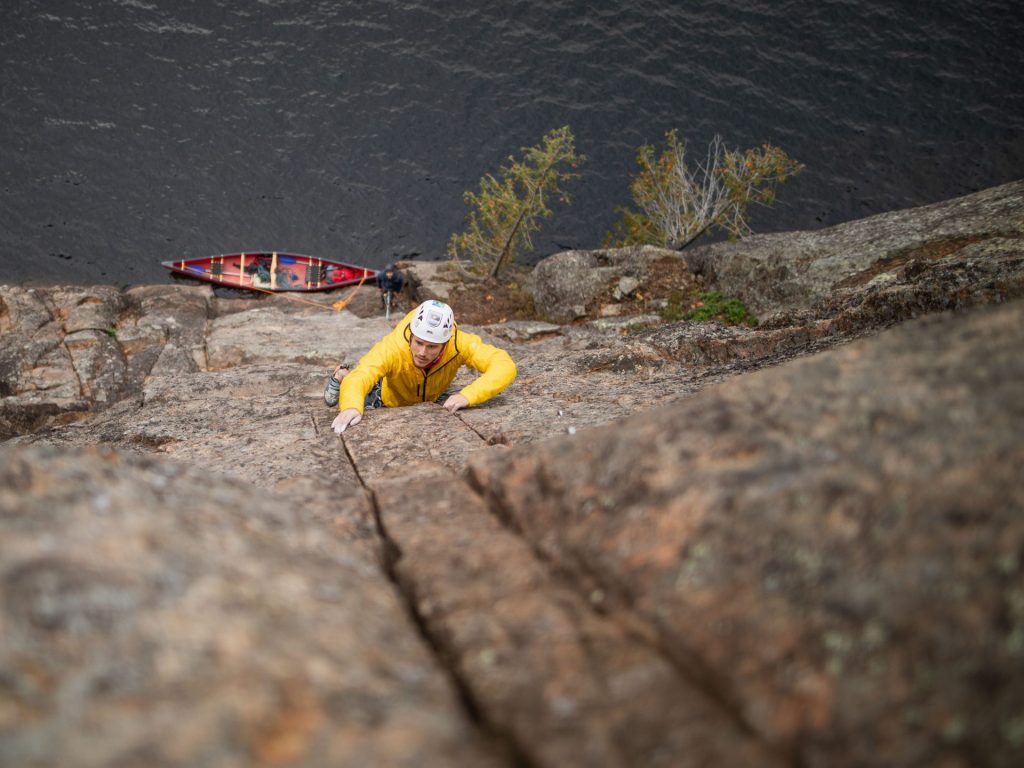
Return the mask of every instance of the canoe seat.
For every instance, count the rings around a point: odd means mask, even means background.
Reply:
[[[306,265],[305,281],[308,283],[318,283],[323,279],[325,270],[323,266],[317,265]]]
[[[210,265],[210,274],[214,276],[221,276],[223,273],[223,263],[215,262]]]

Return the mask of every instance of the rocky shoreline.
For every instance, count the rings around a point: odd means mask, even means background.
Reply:
[[[0,761],[7,765],[414,765],[418,766],[1017,765],[1024,753],[1024,181],[938,205],[887,214],[817,232],[756,237],[678,255],[652,248],[558,254],[539,264],[532,279],[537,309],[553,322],[518,321],[473,328],[511,351],[521,376],[503,396],[455,416],[430,405],[374,413],[339,439],[320,398],[325,372],[339,359],[355,360],[388,327],[367,294],[337,313],[278,297],[246,302],[192,286],[0,288]],[[663,276],[667,258],[683,263],[692,280],[744,300],[762,319],[757,329],[658,320],[627,298]],[[416,298],[446,295],[443,265],[412,265]]]

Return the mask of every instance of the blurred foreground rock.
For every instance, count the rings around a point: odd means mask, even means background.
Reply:
[[[339,439],[320,397],[327,372],[339,360],[353,362],[389,327],[368,291],[337,312],[285,297],[230,299],[198,286],[0,289],[0,764],[6,765],[825,766],[1017,766],[1024,760],[1024,300],[1020,187],[1006,186],[962,205],[1002,205],[1003,216],[964,215],[971,239],[926,258],[867,260],[857,245],[829,288],[774,310],[757,329],[673,322],[627,332],[585,318],[570,325],[521,323],[473,329],[511,350],[521,373],[512,388],[483,406],[451,415],[434,404],[373,412]],[[602,272],[600,291],[641,292],[652,275],[619,255],[593,257],[636,273]],[[666,253],[640,261],[662,275]],[[920,220],[947,238],[930,207]]]
[[[4,633],[0,659],[0,761],[5,765],[354,765],[500,765],[460,706],[457,695],[423,643],[387,580],[381,578],[372,549],[325,520],[316,520],[306,507],[251,483],[161,458],[156,460],[109,449],[35,447],[0,447],[0,519],[3,523],[0,569]],[[338,506],[338,515],[358,519],[371,513],[366,499]]]
[[[471,479],[494,513],[535,548],[539,556],[607,616],[649,639],[680,676],[695,683],[768,744],[802,765],[1010,765],[1024,756],[1024,612],[1024,354],[1024,302],[1003,309],[982,311],[961,319],[934,317],[848,347],[735,379],[680,403],[587,432],[585,439],[564,439],[471,460]]]

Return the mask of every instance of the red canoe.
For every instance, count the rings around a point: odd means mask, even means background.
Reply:
[[[256,252],[222,255],[173,261],[163,261],[162,265],[175,273],[227,287],[275,292],[292,291],[308,292],[328,290],[374,280],[377,270],[326,259],[294,254]]]

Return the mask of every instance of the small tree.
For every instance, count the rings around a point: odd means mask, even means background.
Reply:
[[[523,159],[508,158],[509,164],[500,168],[498,177],[488,174],[481,179],[479,193],[468,192],[462,197],[470,208],[464,233],[452,235],[448,247],[449,256],[456,260],[467,260],[479,271],[489,270],[490,277],[496,277],[501,267],[519,252],[533,250],[532,235],[540,229],[541,221],[553,215],[548,203],[551,198],[557,198],[563,203],[570,203],[570,197],[563,187],[564,182],[577,176],[573,171],[585,158],[575,152],[573,136],[569,126],[550,131],[538,146],[522,149]]]
[[[680,251],[713,227],[724,229],[733,237],[742,237],[752,233],[747,221],[747,210],[750,204],[772,205],[775,197],[775,187],[804,168],[780,149],[767,144],[742,152],[727,150],[717,134],[709,145],[705,159],[691,168],[687,162],[685,141],[680,141],[674,128],[666,133],[666,149],[657,157],[653,145],[642,145],[636,153],[640,169],[630,184],[630,191],[639,211],[619,209],[622,219],[606,241],[621,245],[653,243]]]

